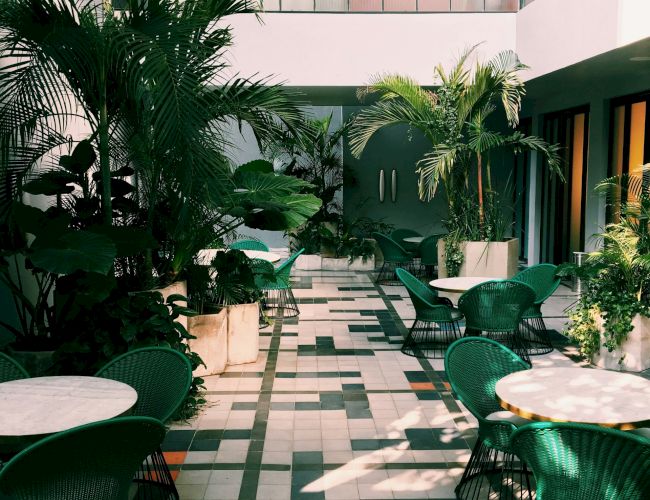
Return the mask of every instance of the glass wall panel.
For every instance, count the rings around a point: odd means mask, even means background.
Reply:
[[[484,9],[484,0],[452,0],[451,5],[452,11],[472,11],[470,12],[483,11]]]
[[[382,0],[349,0],[349,10],[354,12],[363,11],[382,11]]]
[[[519,0],[485,0],[485,10],[493,12],[512,12],[517,10]]]
[[[281,5],[282,11],[314,11],[314,0],[282,0]]]
[[[383,7],[384,11],[390,11],[394,12],[399,11],[405,12],[406,11],[416,11],[417,5],[416,0],[384,0],[384,4]]]
[[[451,11],[451,0],[418,0],[418,10],[422,12],[428,12]]]

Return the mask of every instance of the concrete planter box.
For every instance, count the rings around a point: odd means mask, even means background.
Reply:
[[[348,257],[338,258],[334,258],[322,257],[322,270],[333,271],[348,271]]]
[[[199,355],[206,366],[201,365],[194,371],[194,375],[199,377],[211,375],[220,374],[224,372],[227,364],[228,352],[228,317],[227,310],[223,309],[218,314],[210,314],[200,315],[188,318],[188,329],[190,334],[197,338],[189,340],[189,345],[191,350]]]
[[[596,366],[610,370],[622,370],[626,371],[639,372],[650,368],[650,318],[641,315],[637,315],[632,319],[633,330],[628,334],[627,338],[618,349],[610,352],[603,346],[604,338],[601,333],[601,343],[600,352],[594,355],[592,361]],[[602,322],[602,318],[597,314],[595,320],[596,324],[601,331],[603,331]]]
[[[348,269],[351,271],[373,271],[375,268],[375,256],[373,255],[366,259],[365,263],[361,257],[356,258],[350,263],[348,263]]]
[[[295,260],[294,267],[299,270],[320,270],[322,267],[322,259],[321,255],[317,254],[313,254],[309,255],[302,254]]]
[[[517,273],[519,249],[519,239],[513,238],[502,242],[462,242],[461,246],[464,256],[464,261],[460,269],[459,276],[489,277],[505,279],[513,277]],[[438,243],[438,254],[439,278],[448,278],[445,262],[445,242],[442,238]]]
[[[252,304],[241,304],[226,307],[228,319],[227,324],[227,364],[233,365],[256,362],[259,352],[259,303]]]

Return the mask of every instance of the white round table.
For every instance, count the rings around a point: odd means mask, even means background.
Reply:
[[[242,250],[249,258],[265,260],[272,263],[277,262],[282,259],[281,255],[271,252],[252,250]],[[198,252],[197,258],[201,264],[209,265],[216,255],[217,252],[226,250],[224,249],[203,249]]]
[[[425,237],[421,236],[415,236],[413,237],[409,237],[403,238],[403,241],[410,243],[418,244],[422,242]]]
[[[531,420],[585,423],[617,428],[624,430],[650,426],[650,380],[631,374],[599,369],[554,367],[525,370],[511,374],[498,381],[495,388],[498,402],[502,407],[520,416]]]
[[[451,293],[463,293],[471,288],[484,282],[496,279],[497,278],[485,277],[453,277],[451,278],[443,278],[432,280],[429,284],[435,289],[439,291]]]
[[[137,392],[130,386],[121,382],[97,377],[75,376],[54,376],[52,377],[37,377],[0,383],[0,441],[5,442],[15,439],[42,436],[66,430],[81,425],[120,416],[129,411],[137,401]]]

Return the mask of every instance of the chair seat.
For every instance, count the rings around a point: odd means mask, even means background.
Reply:
[[[526,419],[515,414],[507,410],[490,413],[486,418],[486,420],[493,421],[505,421],[513,424],[518,427],[531,423],[531,420]]]
[[[449,308],[451,312],[451,316],[453,320],[459,320],[463,318],[463,315],[460,310],[454,307]]]

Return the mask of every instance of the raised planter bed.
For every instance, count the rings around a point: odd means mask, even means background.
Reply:
[[[519,249],[519,241],[516,237],[502,242],[462,242],[461,246],[464,256],[464,261],[457,276],[466,277],[472,276],[479,277],[488,277],[506,279],[513,277],[517,273]],[[445,261],[445,242],[442,238],[438,243],[438,277],[443,278],[448,277]]]

